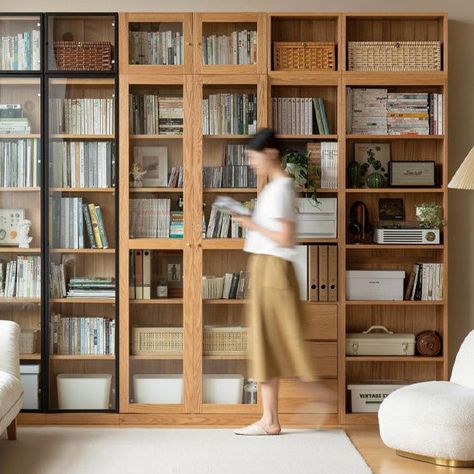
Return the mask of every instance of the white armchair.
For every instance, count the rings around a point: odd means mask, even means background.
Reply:
[[[474,467],[474,331],[471,331],[462,344],[456,358],[450,381],[434,381],[412,384],[395,391],[388,395],[381,405],[378,414],[381,438],[387,446],[396,450],[399,455],[440,465],[456,467]]]
[[[20,327],[14,322],[0,320],[0,435],[7,428],[8,439],[12,440],[16,440],[16,418],[23,404],[23,388],[20,379],[19,350],[19,345]]]

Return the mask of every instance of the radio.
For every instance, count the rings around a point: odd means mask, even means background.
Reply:
[[[19,244],[18,238],[19,234],[19,226],[20,222],[24,220],[25,214],[24,209],[0,209],[0,246],[4,245],[7,246],[11,245],[13,246]]]
[[[440,244],[440,229],[408,228],[380,228],[374,230],[374,242],[380,244]]]

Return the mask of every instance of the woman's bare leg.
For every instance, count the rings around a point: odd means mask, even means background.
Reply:
[[[278,415],[278,404],[279,382],[279,378],[274,378],[261,383],[261,389],[263,409],[263,414],[259,424],[269,433],[277,433],[281,430]]]

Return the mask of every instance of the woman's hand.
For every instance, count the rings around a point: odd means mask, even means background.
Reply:
[[[239,224],[243,227],[249,229],[255,229],[255,224],[251,216],[246,216],[238,214],[232,214],[232,219],[233,221],[238,223]]]

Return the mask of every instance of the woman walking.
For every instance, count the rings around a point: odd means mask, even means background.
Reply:
[[[263,414],[261,419],[255,423],[234,431],[240,435],[277,435],[281,430],[278,414],[279,377],[297,376],[306,381],[314,380],[310,361],[305,351],[302,336],[302,309],[299,297],[299,291],[292,260],[295,255],[295,194],[293,180],[283,170],[278,142],[271,129],[261,129],[247,145],[250,166],[260,175],[268,177],[268,183],[259,195],[255,211],[251,217],[243,216],[233,216],[235,220],[248,229],[244,250],[252,254],[249,260],[249,269],[251,281],[250,297],[247,314],[251,345],[249,364],[249,377],[261,383]]]

